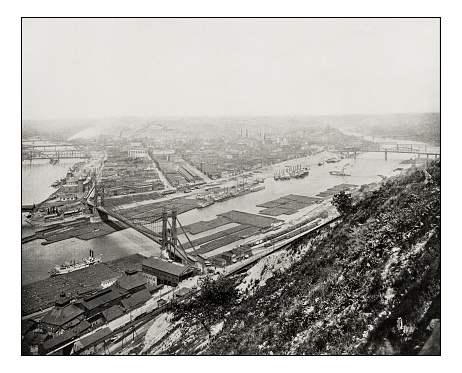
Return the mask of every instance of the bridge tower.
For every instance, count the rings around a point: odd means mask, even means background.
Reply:
[[[174,206],[171,213],[167,212],[167,207],[165,206],[162,213],[162,221],[161,244],[161,249],[164,257],[167,257],[174,260],[176,259],[176,253],[179,243],[177,235],[177,225],[178,221],[177,216],[177,210]],[[170,223],[169,218],[172,218]]]
[[[178,244],[177,231],[177,211],[176,207],[173,207],[172,214],[172,221],[171,234],[172,232],[171,245],[173,246],[173,250],[175,251]]]
[[[98,206],[103,207],[105,203],[104,199],[105,195],[104,190],[104,186],[96,185],[94,187],[94,200],[93,213],[91,217],[90,216],[90,221],[91,223],[95,223],[103,221],[108,221],[108,215],[102,211],[98,210]],[[99,204],[98,202],[98,196],[100,200]]]
[[[167,227],[168,219],[168,215],[166,206],[165,205],[162,214],[162,239],[161,243],[162,243],[161,247],[162,253],[163,251],[168,249],[168,234]]]

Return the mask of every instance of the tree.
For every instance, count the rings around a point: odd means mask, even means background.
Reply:
[[[345,214],[351,211],[352,205],[352,199],[350,194],[346,194],[344,190],[339,193],[334,195],[333,198],[332,203],[336,208],[340,214]]]
[[[187,322],[193,322],[194,318],[202,325],[207,332],[210,339],[211,336],[211,326],[217,321],[223,318],[225,313],[229,310],[237,296],[238,292],[232,279],[223,277],[219,277],[216,281],[207,276],[201,285],[200,295],[186,303],[175,304],[172,309],[175,317],[182,318]]]

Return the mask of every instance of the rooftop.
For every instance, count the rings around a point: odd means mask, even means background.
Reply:
[[[110,328],[109,327],[105,327],[105,328],[99,330],[83,338],[82,338],[75,343],[74,350],[77,351],[88,346],[93,343],[105,337],[111,333],[112,333]]]
[[[45,351],[49,351],[59,347],[60,346],[72,340],[76,337],[76,333],[72,332],[74,331],[70,331],[65,333],[64,333],[43,342],[42,345]]]
[[[151,298],[151,295],[147,289],[144,289],[140,291],[133,294],[127,298],[124,298],[121,302],[124,307],[124,308],[129,309],[134,307],[147,301]]]
[[[171,262],[162,259],[151,257],[142,262],[143,265],[149,267],[159,270],[163,272],[179,276],[191,269],[191,267],[180,264],[179,263]]]
[[[113,288],[109,288],[97,294],[87,298],[82,302],[82,304],[86,309],[91,310],[114,300],[122,297],[122,294],[120,292]]]
[[[126,271],[126,272],[118,281],[118,286],[123,289],[128,290],[129,290],[142,286],[146,284],[146,281],[144,277],[143,277],[135,271]]]
[[[42,318],[41,323],[45,323],[50,325],[61,326],[74,319],[81,315],[84,311],[77,307],[73,304],[69,304],[63,307],[55,307],[48,313]]]
[[[123,315],[124,312],[123,311],[122,307],[116,305],[110,308],[101,312],[106,321],[109,322]]]

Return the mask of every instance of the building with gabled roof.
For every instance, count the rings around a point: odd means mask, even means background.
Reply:
[[[197,273],[198,269],[194,267],[155,257],[150,257],[142,262],[142,271],[143,275],[150,277],[154,276],[156,279],[156,285],[163,284],[171,286],[176,286],[183,280],[193,276]]]
[[[122,307],[118,305],[115,305],[101,312],[103,316],[106,321],[106,323],[108,323],[124,315],[124,311]]]
[[[76,305],[85,312],[86,317],[89,319],[92,324],[94,324],[93,317],[97,316],[102,311],[111,307],[119,303],[124,296],[127,292],[122,289],[118,289],[112,286],[96,293],[86,297],[82,300],[76,302]]]
[[[123,299],[122,300],[121,302],[123,306],[126,310],[129,310],[141,305],[145,303],[151,298],[151,294],[150,293],[147,289],[144,289],[131,295]]]

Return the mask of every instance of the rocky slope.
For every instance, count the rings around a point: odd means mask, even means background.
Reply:
[[[378,190],[363,193],[360,197],[353,198],[353,206],[336,227],[325,231],[301,244],[292,251],[276,254],[259,263],[246,274],[235,279],[240,295],[222,318],[216,321],[216,326],[210,338],[198,323],[175,320],[176,342],[168,343],[164,349],[144,349],[148,353],[189,354],[326,354],[330,355],[349,354],[393,354],[412,355],[427,351],[439,353],[440,281],[440,160],[412,169],[404,175],[385,181]],[[434,330],[432,349],[421,349]]]

